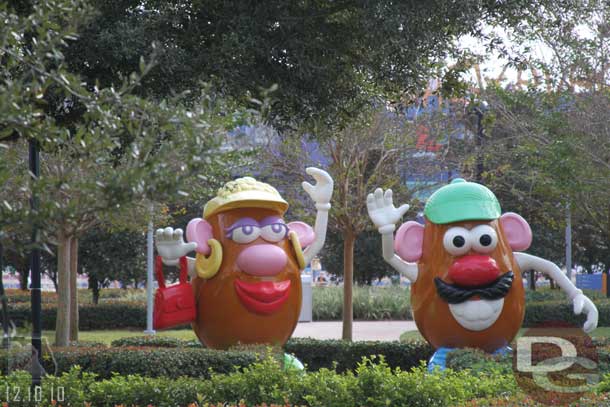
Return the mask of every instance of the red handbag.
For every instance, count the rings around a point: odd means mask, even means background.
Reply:
[[[162,260],[161,256],[157,256],[155,270],[159,288],[156,290],[153,315],[153,325],[155,329],[162,329],[193,322],[196,318],[196,309],[195,300],[191,284],[187,282],[187,272],[188,266],[186,257],[180,257],[180,274],[179,283],[166,288],[162,267]]]

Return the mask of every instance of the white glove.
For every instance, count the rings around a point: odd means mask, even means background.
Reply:
[[[314,167],[308,167],[305,172],[316,180],[315,186],[307,182],[303,182],[302,185],[303,189],[307,192],[315,203],[318,210],[326,209],[326,210],[330,209],[330,202],[333,190],[333,180],[329,174],[325,171]]]
[[[395,227],[394,225],[399,221],[409,208],[409,204],[404,204],[398,208],[394,207],[393,202],[391,189],[386,190],[384,195],[382,188],[379,188],[375,190],[374,194],[368,194],[367,199],[367,207],[369,215],[371,219],[378,229],[380,233],[387,233],[393,231]]]
[[[573,298],[573,302],[574,312],[576,315],[580,314],[584,311],[587,316],[583,329],[586,333],[593,331],[597,327],[598,321],[598,311],[596,307],[592,301],[588,297],[581,293],[579,293]]]
[[[175,266],[179,264],[179,259],[197,248],[197,243],[193,242],[189,243],[185,243],[183,239],[183,233],[182,229],[174,229],[170,227],[163,229],[161,228],[156,231],[155,236],[156,249],[162,258],[164,264],[168,266]]]

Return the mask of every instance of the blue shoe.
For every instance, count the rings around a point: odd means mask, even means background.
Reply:
[[[492,353],[493,355],[497,355],[504,356],[512,354],[512,348],[508,346],[504,346],[504,347],[499,348]]]
[[[290,370],[303,371],[304,371],[304,366],[300,360],[293,355],[286,353],[284,353],[284,371]]]
[[[437,365],[441,371],[446,370],[446,357],[448,353],[455,349],[453,348],[440,347],[442,348],[438,348],[430,359],[428,363],[428,371],[432,373]]]

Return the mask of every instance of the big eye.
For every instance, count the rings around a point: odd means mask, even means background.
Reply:
[[[246,244],[251,242],[255,240],[260,236],[261,232],[260,228],[258,226],[250,225],[244,225],[237,227],[231,231],[230,238],[237,243],[242,244]]]
[[[261,235],[264,240],[271,242],[278,242],[285,238],[288,233],[288,228],[286,224],[278,222],[264,226],[261,230]]]
[[[443,239],[443,244],[445,249],[451,254],[455,256],[465,255],[471,248],[471,241],[470,232],[466,229],[462,227],[452,227],[445,232]]]
[[[496,246],[498,241],[496,232],[491,226],[487,225],[480,225],[473,228],[470,232],[472,237],[472,241],[473,249],[477,251],[477,252],[488,253],[494,250]]]

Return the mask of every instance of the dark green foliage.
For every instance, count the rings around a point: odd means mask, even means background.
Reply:
[[[464,348],[466,349],[457,349],[448,353],[446,363],[448,368],[458,371],[468,369],[473,372],[488,372],[492,371],[501,372],[508,375],[512,373],[512,355],[499,356],[490,354],[478,349]]]
[[[432,347],[423,341],[391,342],[369,341],[351,342],[336,340],[321,340],[293,338],[288,341],[284,347],[284,352],[293,354],[302,362],[307,365],[308,370],[318,370],[322,368],[332,368],[336,366],[337,371],[354,370],[363,357],[368,357],[380,354],[391,367],[399,367],[403,369],[409,369],[419,365],[422,360],[427,360],[432,354]],[[193,341],[186,341],[173,338],[167,338],[142,336],[138,337],[123,338],[112,342],[112,346],[119,347],[131,346],[184,348],[185,347],[201,347],[200,343]],[[237,349],[254,353],[265,353],[256,348],[242,348]]]
[[[288,341],[284,347],[284,351],[294,355],[307,366],[308,370],[318,370],[322,368],[332,368],[336,366],[337,371],[354,370],[362,358],[377,355],[382,356],[391,368],[398,367],[406,370],[419,365],[422,360],[427,360],[432,354],[432,347],[423,341],[391,342],[369,341],[351,342],[336,340],[321,340],[293,338]],[[135,346],[144,347],[179,348],[192,347],[201,348],[200,343],[193,341],[187,341],[171,338],[141,336],[119,339],[112,342],[113,347],[124,347]],[[260,348],[241,347],[236,349],[250,353],[263,353]]]
[[[141,55],[150,53],[152,42],[158,43],[159,63],[147,76],[139,91],[157,97],[197,88],[200,81],[215,82],[225,94],[242,98],[247,91],[256,96],[260,89],[278,85],[278,90],[273,94],[276,112],[289,122],[325,115],[336,119],[350,115],[375,95],[386,94],[397,96],[406,91],[410,95],[417,94],[436,68],[435,64],[454,48],[453,38],[461,34],[477,32],[481,22],[501,21],[510,24],[520,21],[534,5],[521,0],[507,4],[469,0],[450,2],[439,0],[421,2],[397,2],[327,1],[289,2],[278,0],[259,2],[227,1],[192,1],[124,0],[113,2],[98,0],[92,2],[98,12],[94,20],[80,30],[80,39],[66,53],[72,70],[82,74],[91,83],[98,79],[103,85],[111,85],[138,68]]]
[[[108,300],[95,305],[88,303],[79,304],[80,313],[79,330],[95,330],[131,328],[144,329],[146,325],[146,303],[138,301]],[[527,301],[523,327],[530,327],[547,322],[561,321],[581,326],[585,319],[584,315],[574,315],[572,305],[566,300],[551,299],[546,301]],[[395,313],[390,310],[396,308],[396,304],[392,305],[389,312],[384,311],[382,302],[372,299],[362,301],[362,306],[358,306],[359,302],[355,300],[355,314],[358,319],[373,320],[380,320],[397,317],[402,318],[410,318],[410,314]],[[21,327],[31,322],[31,311],[28,298],[24,295],[19,294],[26,301],[12,304],[9,308],[9,316],[16,326]],[[43,298],[42,319],[42,328],[52,330],[55,326],[55,320],[56,310],[53,296],[50,294]],[[599,326],[610,326],[610,301],[599,297],[593,298],[599,312]],[[321,305],[314,302],[314,319],[340,319],[340,313],[334,307],[329,311],[320,310]],[[177,328],[190,329],[189,324]],[[327,287],[322,290],[333,290],[335,287]],[[542,298],[547,298],[547,294],[541,294]],[[408,300],[402,299],[399,304]]]
[[[354,279],[356,283],[370,285],[374,280],[386,277],[394,276],[397,278],[397,272],[389,266],[386,262],[380,261],[378,254],[381,253],[381,239],[377,231],[368,231],[359,235],[356,240],[354,252]],[[326,268],[329,273],[339,276],[343,276],[343,236],[336,232],[329,232],[325,244],[324,250],[321,255],[322,263]]]
[[[384,287],[355,286],[353,292],[353,306],[354,320],[408,320],[412,319],[410,303],[410,289],[398,286]],[[313,320],[341,320],[343,307],[343,287],[337,286],[329,286],[327,287],[316,287],[313,291]]]
[[[457,349],[448,353],[447,358],[447,367],[457,371],[467,369],[474,373],[494,371],[509,375],[513,370],[513,355],[493,355],[478,349],[466,348],[464,349]],[[597,346],[598,360],[598,367],[601,374],[610,374],[610,347],[607,345],[603,345],[594,340],[595,345]]]
[[[413,367],[418,366],[422,360],[426,360],[432,355],[433,351],[429,344],[423,341],[397,342],[366,342],[362,341],[350,342],[338,340],[320,340],[293,338],[288,341],[284,348],[287,353],[293,354],[311,370],[318,370],[322,368],[331,368],[336,364],[337,371],[354,370],[362,358],[377,355],[382,355],[389,366],[408,370]]]
[[[306,374],[296,371],[284,371],[279,363],[273,358],[267,358],[239,371],[228,374],[215,374],[209,379],[190,378],[184,377],[176,379],[143,377],[138,375],[124,376],[116,375],[110,379],[102,380],[81,368],[73,368],[59,377],[47,377],[43,383],[45,400],[38,405],[49,405],[50,387],[64,387],[66,391],[66,401],[63,405],[124,406],[185,406],[196,402],[200,405],[214,403],[227,405],[244,403],[249,406],[265,403],[284,406],[305,405],[318,407],[388,406],[435,407],[457,405],[478,397],[505,396],[515,394],[517,390],[512,376],[483,374],[474,375],[464,372],[447,371],[442,374],[428,374],[424,366],[408,372],[392,369],[382,360],[363,359],[355,372],[338,373],[327,369]],[[6,377],[0,377],[0,387],[28,389],[31,377],[26,372],[18,372]],[[28,403],[11,403],[10,406],[22,406]]]
[[[170,348],[185,347],[193,341],[187,341],[172,337],[169,337],[150,335],[145,336],[129,337],[122,338],[112,341],[111,346],[114,347],[161,347]],[[201,343],[197,342],[198,347],[201,347]]]
[[[526,303],[546,301],[552,300],[557,301],[567,301],[567,298],[565,292],[559,289],[540,289],[540,288],[535,291],[529,289],[525,291]],[[607,297],[603,292],[596,290],[583,290],[583,293],[588,297],[596,302],[599,300],[603,300]]]
[[[533,327],[544,323],[560,321],[573,324],[577,326],[582,326],[587,317],[583,314],[579,315],[574,315],[572,303],[565,301],[555,301],[531,302],[526,304],[526,310],[523,325],[525,327]],[[603,299],[593,299],[599,313],[599,319],[598,326],[610,326],[610,301]]]
[[[108,286],[112,280],[117,280],[125,285],[143,282],[146,278],[146,274],[141,271],[146,269],[146,237],[143,233],[107,231],[97,228],[88,232],[79,244],[81,271],[89,276],[89,286],[92,290],[94,303],[98,303],[100,289]]]
[[[98,305],[88,304],[79,304],[79,330],[96,330],[130,328],[145,328],[146,324],[146,309],[144,303],[136,303],[122,301],[118,302],[105,302]],[[11,307],[9,311],[9,316],[16,326],[21,327],[27,324],[31,323],[31,309],[29,304],[23,303]],[[54,304],[43,304],[42,311],[42,329],[51,330],[55,329],[56,312],[56,308]]]
[[[109,348],[101,347],[81,347],[53,348],[53,357],[57,365],[57,374],[69,371],[72,366],[79,365],[87,372],[96,374],[102,378],[110,378],[114,372],[124,375],[137,374],[148,377],[160,377],[177,378],[183,376],[198,378],[209,378],[211,372],[226,373],[232,372],[237,368],[250,365],[260,358],[253,352],[221,351],[200,348],[196,349],[187,348],[175,349],[168,349],[160,347],[129,347]],[[15,361],[13,353],[9,359],[4,352],[0,361],[2,370],[6,372],[6,364],[8,360]],[[54,372],[54,366],[50,358],[44,358],[44,367],[47,372]],[[27,355],[18,356],[25,360]]]

